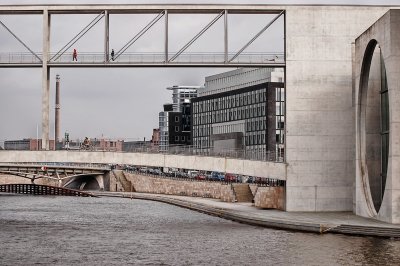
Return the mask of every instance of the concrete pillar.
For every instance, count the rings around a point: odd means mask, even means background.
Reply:
[[[165,38],[164,36],[165,40],[164,46],[165,54],[165,63],[168,63],[168,58],[169,60],[168,55],[168,10],[165,10],[165,26],[164,24],[165,30]]]
[[[56,92],[55,111],[55,142],[54,149],[56,149],[57,143],[60,142],[61,142],[60,131],[60,78],[58,74],[56,76]]]
[[[105,58],[105,62],[108,62],[109,60],[109,13],[106,9],[105,14],[105,31],[104,48]]]
[[[50,98],[49,91],[49,83],[50,69],[47,64],[49,59],[50,43],[50,16],[47,9],[43,9],[43,50],[42,61],[43,59],[42,66],[42,150],[49,150],[49,119],[50,107],[49,102]]]

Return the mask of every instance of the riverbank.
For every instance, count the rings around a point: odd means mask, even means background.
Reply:
[[[247,224],[272,228],[317,233],[334,233],[369,236],[392,238],[400,238],[400,225],[394,225],[370,219],[357,216],[350,212],[287,212],[276,210],[271,210],[259,209],[255,207],[250,203],[228,203],[213,199],[205,198],[154,194],[123,192],[96,192],[93,194],[103,197],[122,197],[163,202],[227,219]]]

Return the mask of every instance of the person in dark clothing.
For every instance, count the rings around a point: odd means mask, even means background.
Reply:
[[[113,62],[114,60],[114,56],[115,54],[113,48],[111,52],[111,58]]]

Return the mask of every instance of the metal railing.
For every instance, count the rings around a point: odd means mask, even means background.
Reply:
[[[139,147],[130,149],[129,152],[150,153],[160,153],[176,155],[190,155],[203,156],[218,157],[233,158],[250,160],[263,161],[280,162],[284,162],[284,152],[277,153],[274,151],[268,151],[260,149],[247,150],[243,149],[214,149],[214,147],[201,148],[201,149],[194,146],[186,145],[175,145],[173,146],[163,147],[163,149],[155,149],[155,147]]]
[[[285,186],[285,180],[283,180],[272,178],[261,177],[251,176],[247,176],[236,174],[229,173],[228,175],[222,174],[226,177],[229,175],[231,177],[221,180],[222,179],[212,177],[210,171],[206,171],[189,169],[181,169],[181,171],[173,173],[165,173],[161,171],[155,172],[149,172],[148,170],[153,169],[150,167],[144,167],[148,169],[145,172],[139,169],[143,167],[134,167],[128,167],[123,170],[129,173],[147,176],[183,181],[202,182],[216,182],[224,184],[241,183],[254,184],[258,186],[263,186],[274,187]],[[204,178],[199,178],[195,176],[191,177],[188,174],[189,171],[195,171],[201,173],[200,175]]]
[[[31,53],[0,53],[0,64],[40,64],[42,63],[36,56]],[[41,53],[38,53],[39,58],[43,58]]]
[[[86,169],[103,170],[110,170],[112,165],[108,164],[96,163],[84,163],[64,162],[0,162],[0,166],[22,166],[20,167],[28,166],[35,167],[39,166],[43,166],[57,168],[67,167],[68,168],[82,168]]]
[[[214,149],[213,147],[203,148],[200,149],[194,146],[186,145],[180,145],[168,146],[168,148],[155,146],[143,145],[145,146],[129,147],[129,150],[119,150],[115,147],[111,148],[104,148],[93,146],[88,150],[77,146],[70,149],[69,150],[77,152],[116,152],[139,153],[165,154],[189,156],[199,156],[218,157],[249,160],[259,161],[280,162],[278,163],[284,162],[284,152],[267,151],[264,149],[255,149],[251,150],[241,149]],[[2,149],[13,150],[29,150],[29,143],[19,143],[17,142],[5,145],[5,141],[0,141],[0,153]]]
[[[83,52],[77,54],[77,61],[73,61],[73,57],[72,53],[66,53],[48,62],[48,63],[61,64],[70,64],[74,63],[79,64],[102,64],[106,63],[111,65],[114,64],[160,64],[165,63],[165,54],[161,52],[157,53],[124,53],[113,60],[111,56],[109,56],[109,61],[106,61],[104,53],[93,53]],[[174,64],[190,63],[195,64],[224,64],[225,57],[224,53],[183,53],[174,60],[167,63]],[[242,53],[230,63],[233,64],[237,63],[250,64],[283,63],[284,63],[284,53]],[[42,53],[37,53],[38,57],[30,53],[0,53],[0,64],[41,64],[39,58],[43,58]],[[50,53],[49,58],[53,57],[56,53]],[[170,58],[176,53],[170,53],[168,58]],[[231,53],[227,56],[230,57],[235,54]]]

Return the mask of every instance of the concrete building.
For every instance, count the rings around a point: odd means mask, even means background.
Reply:
[[[389,10],[389,6],[287,6],[286,11],[286,74],[285,78],[286,98],[286,162],[287,166],[286,189],[286,211],[357,211],[360,203],[356,183],[356,172],[363,168],[356,167],[359,163],[356,159],[356,124],[355,120],[357,80],[352,74],[361,70],[355,67],[357,61],[352,60],[355,39]],[[392,216],[389,221],[399,223],[400,219]]]
[[[358,215],[375,218],[392,223],[400,223],[400,106],[400,10],[390,10],[355,40],[355,75],[356,137],[356,184],[354,201],[356,206],[355,211]]]
[[[257,69],[239,69],[212,76],[206,78],[205,88],[199,90],[199,97],[192,100],[193,123],[192,134],[193,144],[196,151],[205,153],[230,154],[234,153],[241,157],[252,159],[283,161],[284,151],[284,126],[285,112],[284,103],[285,95],[283,81],[284,72],[278,70],[273,76],[274,70],[270,68],[259,68]]]
[[[108,151],[116,151],[114,152],[122,151],[122,147],[124,142],[123,140],[103,139],[105,138],[99,139],[96,138],[91,140],[93,146],[95,150]]]
[[[171,146],[184,146],[192,144],[190,129],[191,129],[191,112],[190,105],[191,99],[197,97],[197,90],[201,88],[200,86],[175,86],[166,88],[173,91],[172,98],[173,104],[164,104],[164,111],[159,113],[160,144],[160,151],[168,151]]]

